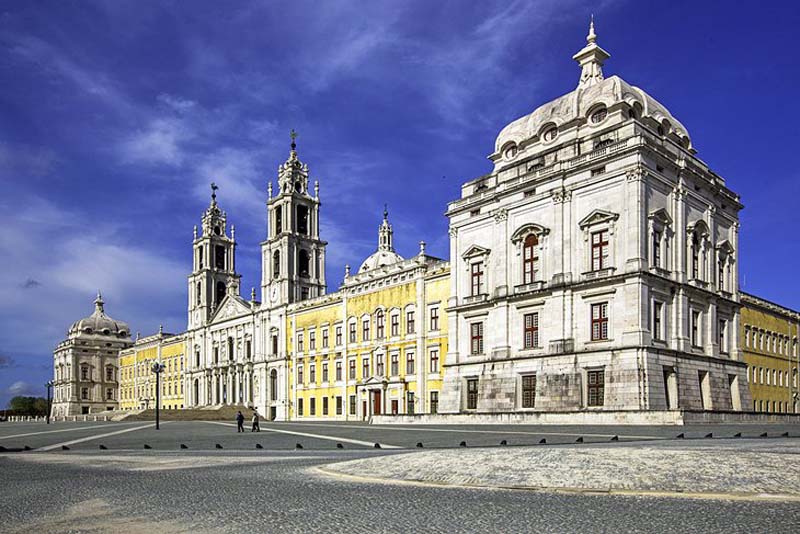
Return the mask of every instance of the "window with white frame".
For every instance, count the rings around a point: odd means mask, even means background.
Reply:
[[[484,284],[484,275],[483,262],[473,262],[470,267],[471,292],[470,295],[475,296],[483,294]]]
[[[602,231],[592,232],[591,237],[591,258],[592,262],[591,271],[597,271],[605,269],[609,267],[609,235],[608,230],[600,230]]]
[[[534,234],[529,234],[525,239],[523,243],[523,284],[530,284],[539,279],[539,242],[538,237]]]
[[[608,303],[606,302],[591,304],[591,341],[608,340]]]
[[[695,310],[691,310],[690,319],[690,330],[691,342],[692,346],[698,347],[702,345],[701,326],[701,315],[699,311]]]
[[[476,322],[470,324],[470,334],[471,346],[470,353],[473,355],[483,354],[484,345],[483,338],[483,322]]]
[[[439,349],[430,349],[430,372],[434,374],[439,372]]]
[[[539,347],[539,313],[528,313],[523,316],[523,349],[529,349]]]
[[[724,354],[728,353],[728,337],[727,335],[728,321],[724,319],[720,319],[718,325],[719,347],[720,353]]]

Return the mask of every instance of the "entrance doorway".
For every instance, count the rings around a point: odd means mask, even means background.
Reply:
[[[365,420],[368,418],[368,405],[366,400],[362,400],[362,419]]]
[[[381,390],[374,390],[372,393],[373,402],[372,411],[372,415],[381,415],[382,413],[381,406],[382,408],[382,394]]]

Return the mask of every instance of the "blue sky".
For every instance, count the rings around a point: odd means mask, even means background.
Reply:
[[[800,6],[795,2],[695,2],[545,0],[541,1],[231,2],[0,2],[0,258],[0,407],[14,394],[43,394],[42,384],[51,376],[52,350],[73,321],[90,313],[96,289],[103,290],[107,312],[144,334],[185,329],[186,277],[191,267],[191,232],[208,202],[210,181],[219,183],[219,201],[236,227],[243,294],[259,284],[258,243],[264,238],[266,185],[287,155],[290,129],[298,130],[299,153],[321,185],[323,238],[328,240],[328,289],[337,288],[346,263],[356,266],[374,249],[383,203],[388,202],[399,254],[414,255],[422,238],[431,254],[448,257],[445,204],[458,196],[459,183],[488,172],[494,138],[505,124],[575,87],[580,70],[570,57],[584,45],[589,13],[595,14],[599,44],[612,54],[604,70],[641,87],[663,103],[687,127],[700,156],[743,198],[739,267],[745,290],[800,310],[796,268],[800,253],[796,214],[800,175],[792,153],[800,146],[796,31],[800,24]]]

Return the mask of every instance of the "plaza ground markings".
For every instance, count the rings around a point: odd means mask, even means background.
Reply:
[[[53,430],[34,432],[5,436],[0,436],[0,440],[16,438],[36,435],[52,433],[65,432],[72,432],[82,430],[93,429],[100,428],[99,424],[94,426],[86,426],[82,427]],[[113,424],[104,425],[101,427],[106,428],[114,426],[118,426],[124,424],[133,424],[131,423],[119,423]]]
[[[67,446],[112,436],[153,427],[153,423],[148,423],[148,424],[131,428],[122,429],[117,431],[94,435],[69,441],[41,447],[34,449],[37,451],[48,451]]]
[[[383,430],[391,430],[406,431],[410,430],[426,432],[474,433],[499,434],[539,435],[562,436],[581,436],[611,438],[614,434],[609,433],[605,434],[578,432],[569,433],[565,432],[529,431],[510,431],[498,429],[496,430],[475,430],[456,428],[428,428],[417,426],[412,427],[396,425],[347,425],[335,423],[329,424],[316,424],[312,423],[292,422],[292,426],[303,426],[330,427],[334,425],[344,428],[357,428],[362,429],[369,428]],[[626,438],[631,439],[650,439],[648,440],[660,439],[665,440],[671,438],[668,436],[654,436],[632,435],[619,434],[620,439]]]
[[[286,434],[306,437],[324,440],[360,445],[368,447],[374,447],[375,443],[371,442],[346,438],[316,434],[307,433],[285,430],[280,430],[273,428],[262,427],[261,432],[270,432]],[[205,421],[208,423],[235,427],[236,423],[232,423],[209,421]],[[400,446],[392,445],[381,443],[381,448],[394,449],[400,449]]]

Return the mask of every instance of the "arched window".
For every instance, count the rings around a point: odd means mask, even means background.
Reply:
[[[525,239],[523,245],[523,284],[531,284],[538,278],[539,268],[538,243],[538,237],[534,234],[529,234]]]
[[[201,305],[202,299],[202,287],[201,282],[197,282],[196,287],[196,305]]]
[[[307,206],[297,206],[297,232],[303,235],[309,235],[309,210]]]
[[[233,360],[234,358],[234,341],[232,337],[228,337],[227,342],[227,349],[229,360]]]
[[[273,254],[273,279],[276,279],[280,277],[280,251],[275,251]]]
[[[606,119],[607,113],[607,108],[604,106],[600,106],[590,114],[590,121],[593,125],[601,122]]]
[[[281,234],[283,230],[282,227],[282,210],[283,212],[282,206],[277,206],[275,213],[275,235]]]
[[[270,390],[271,400],[276,401],[278,397],[277,386],[278,388],[277,372],[274,368],[270,374]]]
[[[298,265],[299,275],[307,277],[309,276],[310,263],[308,251],[301,249],[298,255]]]

